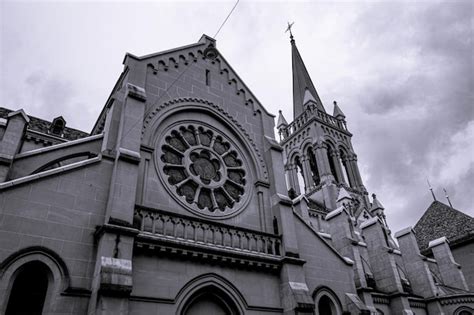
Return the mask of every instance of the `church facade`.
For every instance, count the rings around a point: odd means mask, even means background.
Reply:
[[[66,119],[59,117],[50,122],[28,115],[22,110],[0,110],[0,314],[216,314],[474,314],[474,293],[470,290],[462,267],[454,259],[446,236],[428,240],[429,254],[421,253],[414,231],[410,227],[392,235],[385,218],[384,208],[375,195],[369,196],[360,174],[345,115],[335,102],[333,115],[327,113],[310,78],[293,38],[291,42],[293,74],[294,118],[289,124],[281,113],[276,117],[267,111],[215,47],[216,41],[204,34],[197,43],[142,57],[126,54],[124,68],[90,134],[66,127]],[[278,136],[275,140],[275,117]]]

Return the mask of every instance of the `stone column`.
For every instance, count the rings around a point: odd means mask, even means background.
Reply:
[[[315,147],[314,152],[315,154],[319,172],[320,172],[321,182],[325,184],[329,184],[333,182],[334,181],[334,177],[331,172],[327,153],[327,146],[324,144],[320,144]]]
[[[297,193],[296,184],[294,180],[293,169],[293,165],[289,163],[288,162],[285,166],[285,171],[286,177],[288,181],[288,188],[289,190],[293,189],[295,193]]]
[[[314,185],[314,181],[312,177],[312,173],[310,163],[309,158],[307,155],[303,155],[302,162],[303,172],[304,172],[305,190],[306,193],[309,192]]]
[[[351,156],[349,160],[350,160],[351,168],[354,174],[355,182],[358,188],[361,190],[365,191],[365,188],[363,184],[361,176],[359,170],[357,162],[357,157],[355,154]]]
[[[347,178],[348,182],[349,181],[348,185],[353,188],[356,188],[356,183],[354,179],[354,173],[353,175],[351,164],[349,158],[346,156],[344,156],[341,160],[345,169]]]

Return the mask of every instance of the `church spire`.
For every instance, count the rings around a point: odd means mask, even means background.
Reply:
[[[293,36],[291,36],[292,58],[293,86],[293,108],[294,118],[295,118],[304,112],[304,104],[305,96],[311,95],[314,99],[318,108],[324,111],[324,108],[316,90],[313,84],[299,52],[296,46]]]

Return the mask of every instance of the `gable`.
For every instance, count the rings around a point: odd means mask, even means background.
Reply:
[[[191,84],[196,83],[195,81],[205,82],[205,70],[210,70],[215,78],[219,77],[218,81],[228,85],[228,87],[221,87],[221,90],[226,90],[233,99],[240,99],[241,103],[251,108],[254,114],[258,112],[263,113],[273,118],[274,116],[267,111],[231,66],[220,52],[215,60],[209,60],[204,57],[204,51],[210,43],[215,46],[215,40],[203,34],[198,43],[193,44],[153,54],[138,57],[131,54],[127,54],[124,61],[125,67],[133,64],[132,60],[147,64],[148,71],[154,75],[160,76],[164,73],[172,77],[172,80],[166,80],[156,87],[161,87],[166,90],[170,85],[174,85],[178,81],[184,81]],[[181,80],[184,72],[192,74],[192,80]],[[210,90],[219,89],[219,86],[214,86],[210,85]],[[195,87],[200,88],[199,84]],[[145,87],[147,92],[150,90]],[[232,91],[232,95],[230,92],[228,88]],[[185,95],[178,95],[181,97]]]

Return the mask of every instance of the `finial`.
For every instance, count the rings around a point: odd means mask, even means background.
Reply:
[[[437,200],[432,187],[428,179],[427,178],[427,182],[429,189],[430,190],[433,197],[434,201],[438,201]]]
[[[376,199],[376,194],[374,192],[372,195],[373,200],[374,199]]]
[[[443,188],[444,193],[445,191],[445,196],[448,201],[449,204],[451,208],[453,208],[451,202],[449,198],[449,196],[445,188]]]
[[[288,32],[290,33],[290,40],[293,41],[294,41],[294,40],[291,29],[294,23],[295,22],[289,23],[291,22],[287,22],[288,25],[286,30],[285,33]]]
[[[339,107],[336,101],[333,101],[334,108],[333,112],[333,116],[338,119],[344,121],[345,121],[345,116],[341,109]]]

